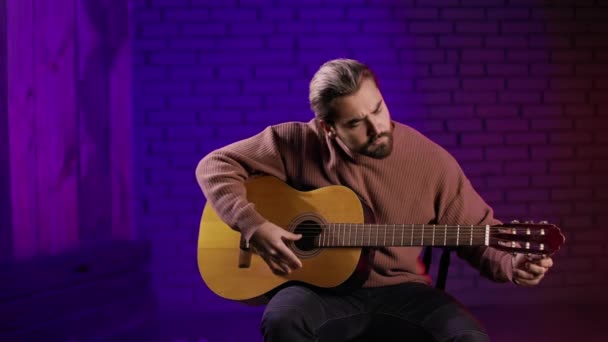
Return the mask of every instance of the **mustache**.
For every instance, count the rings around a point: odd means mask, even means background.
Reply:
[[[391,133],[387,131],[388,132],[383,132],[371,138],[370,139],[368,143],[370,145],[374,143],[377,140],[383,137],[391,137]]]

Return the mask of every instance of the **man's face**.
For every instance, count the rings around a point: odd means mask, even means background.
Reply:
[[[335,123],[327,128],[332,135],[340,139],[351,151],[377,159],[382,159],[390,155],[393,145],[392,127],[389,111],[378,88],[372,78],[367,78],[362,81],[360,89],[354,94],[335,99],[333,104],[336,114]]]

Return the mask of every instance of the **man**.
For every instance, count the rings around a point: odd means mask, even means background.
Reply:
[[[360,62],[348,59],[337,59],[324,63],[311,80],[309,99],[315,118],[307,123],[286,123],[269,127],[259,134],[212,152],[198,164],[196,175],[204,194],[223,220],[245,237],[276,275],[288,274],[302,267],[302,263],[286,245],[286,241],[298,239],[302,236],[288,232],[263,218],[246,199],[244,183],[252,174],[272,175],[299,189],[311,189],[336,184],[347,186],[358,194],[364,209],[365,222],[372,223],[498,224],[491,209],[476,192],[453,157],[443,149],[410,127],[393,121],[371,70]],[[477,321],[452,297],[430,286],[430,280],[419,260],[421,247],[367,248],[354,280],[339,289],[324,290],[302,285],[292,285],[278,291],[269,302],[263,315],[261,328],[266,341],[344,341],[359,337],[372,327],[380,327],[385,335],[407,337],[415,328],[438,341],[487,341],[488,337]],[[456,252],[484,276],[496,282],[512,282],[525,286],[537,285],[554,262],[550,258],[529,260],[520,255],[516,257],[489,247],[460,247]]]

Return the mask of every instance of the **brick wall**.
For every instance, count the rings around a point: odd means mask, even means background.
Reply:
[[[528,301],[533,297],[543,301],[595,293],[608,283],[605,276],[608,236],[600,226],[608,217],[602,209],[608,204],[606,177],[608,152],[606,135],[608,102],[608,9],[593,1],[458,0],[390,1],[311,1],[252,0],[212,1],[185,0],[135,0],[136,35],[135,50],[139,230],[154,243],[155,284],[162,302],[213,308],[225,305],[206,290],[196,270],[196,242],[199,218],[204,200],[194,178],[194,166],[210,150],[253,134],[270,124],[291,120],[307,121],[311,116],[307,102],[308,80],[323,61],[342,56],[356,58],[370,65],[377,72],[382,90],[394,119],[415,127],[449,150],[460,162],[476,188],[494,208],[499,219],[546,220],[563,226],[568,244],[556,257],[557,265],[539,291],[500,286],[478,278],[475,271],[454,260],[447,288],[467,303],[503,303],[512,300],[511,292]]]

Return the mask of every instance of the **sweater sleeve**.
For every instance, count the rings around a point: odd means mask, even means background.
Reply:
[[[245,239],[249,240],[257,228],[266,221],[255,209],[254,205],[246,199],[246,189],[244,183],[250,176],[257,174],[271,175],[285,181],[286,175],[284,160],[280,152],[280,138],[277,134],[276,127],[270,126],[255,136],[236,142],[211,152],[200,161],[196,168],[196,178],[207,200],[215,210],[220,218],[233,229],[241,232]]]
[[[493,210],[476,191],[456,161],[450,155],[451,166],[447,172],[446,180],[442,187],[446,196],[444,207],[439,206],[438,220],[440,224],[487,225],[502,224],[494,216]],[[479,270],[482,276],[497,282],[505,282],[512,281],[512,255],[492,247],[480,246],[471,247],[467,246],[461,246],[456,249],[457,255],[468,262],[472,266]]]

